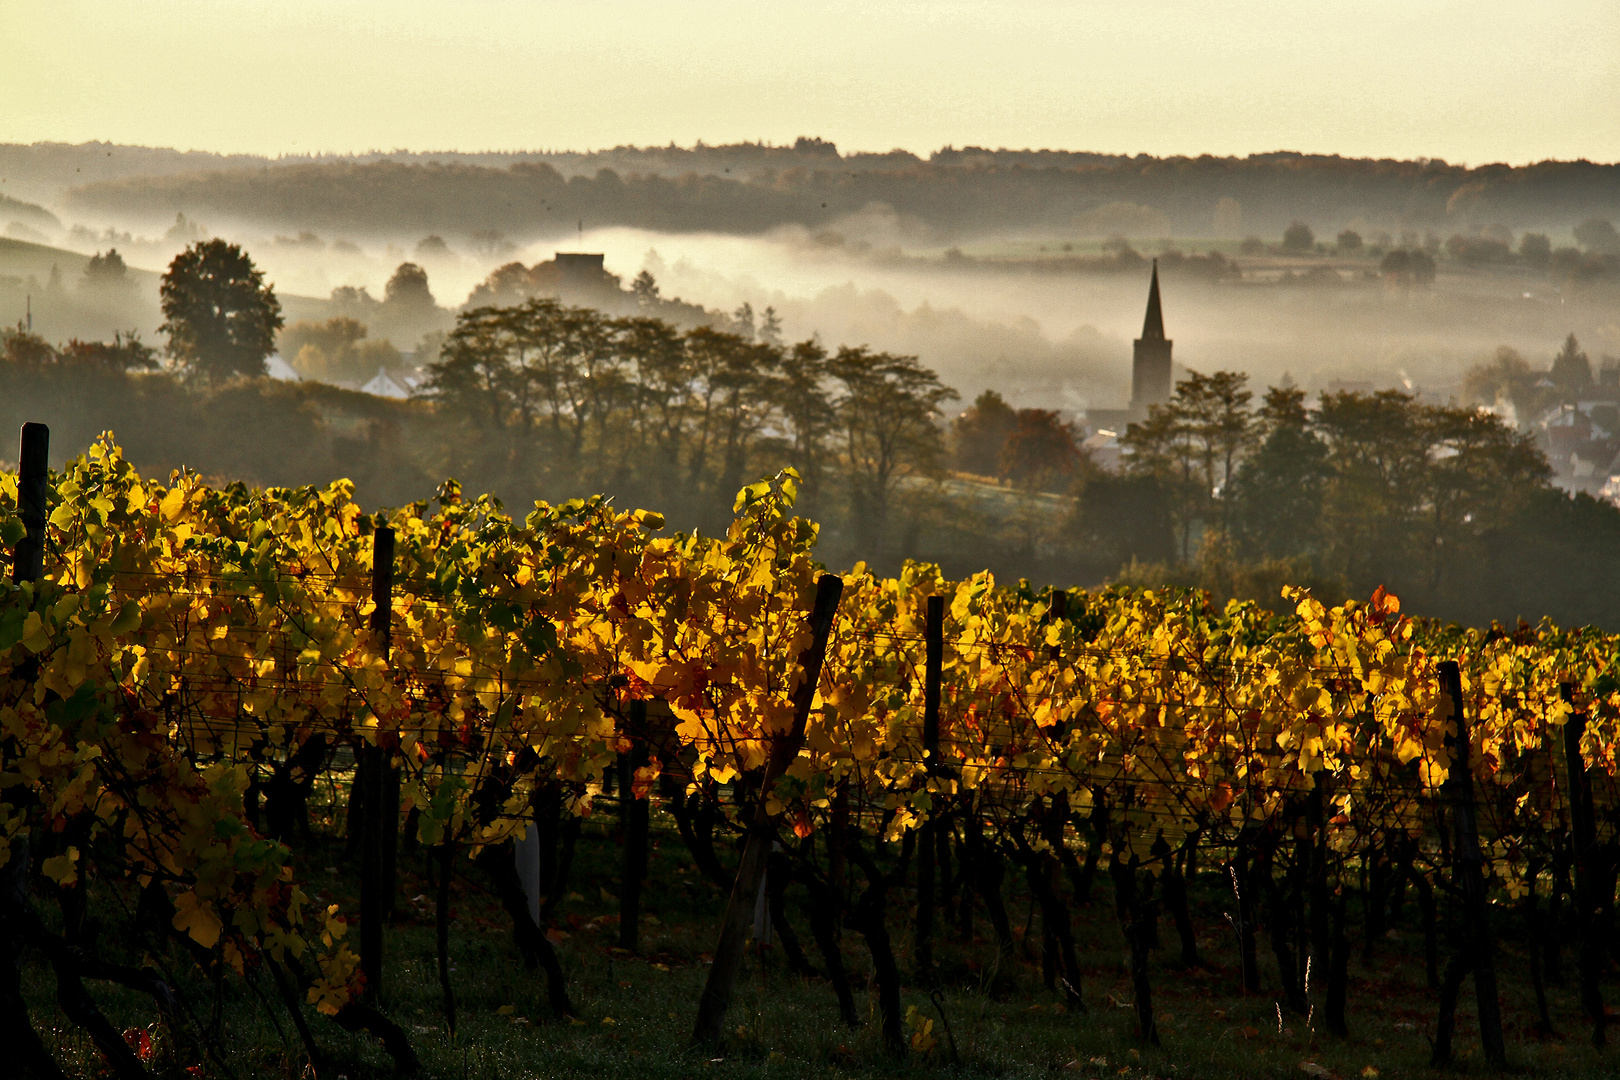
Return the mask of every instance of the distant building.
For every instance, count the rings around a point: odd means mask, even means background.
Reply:
[[[638,309],[635,295],[621,289],[620,278],[605,269],[605,256],[601,253],[554,252],[554,259],[527,267],[522,262],[513,262],[498,268],[482,283],[475,288],[468,301],[468,307],[514,305],[532,297],[554,297],[567,304],[597,308],[609,314],[630,314]]]
[[[295,369],[278,353],[273,353],[265,360],[266,373],[270,378],[282,381],[300,381],[301,377]]]
[[[1598,498],[1620,508],[1620,472],[1612,472],[1598,493]],[[1611,470],[1620,468],[1620,455],[1611,466]]]
[[[605,274],[605,255],[601,253],[573,253],[555,252],[554,263],[559,275],[560,282],[565,285],[580,286],[590,286],[599,284]]]
[[[1133,357],[1131,410],[1145,416],[1150,405],[1169,403],[1172,393],[1172,340],[1165,338],[1156,258],[1155,258],[1142,337],[1133,342]]]
[[[1122,453],[1118,438],[1118,432],[1107,428],[1101,428],[1085,438],[1081,444],[1081,449],[1091,460],[1093,464],[1106,471],[1116,471],[1120,468]]]
[[[1087,409],[1086,424],[1093,432],[1105,430],[1122,435],[1129,424],[1146,419],[1150,405],[1169,403],[1173,392],[1172,340],[1165,338],[1157,264],[1154,260],[1142,337],[1133,341],[1132,392],[1129,407],[1125,409]]]
[[[379,366],[377,375],[360,387],[362,392],[376,396],[400,400],[408,398],[410,394],[409,389],[389,375],[385,368]]]
[[[1620,470],[1620,404],[1605,398],[1583,395],[1578,401],[1555,406],[1540,418],[1534,429],[1555,473],[1555,483],[1572,490],[1594,492],[1608,488],[1610,479]]]

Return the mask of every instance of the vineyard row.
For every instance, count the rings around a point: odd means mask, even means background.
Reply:
[[[1063,590],[996,583],[988,573],[948,582],[933,565],[829,575],[814,561],[815,524],[791,515],[798,479],[790,469],[741,490],[727,536],[664,535],[662,518],[592,497],[515,515],[448,482],[434,500],[369,515],[353,502],[351,485],[261,491],[177,473],[164,484],[138,476],[108,436],[56,475],[45,474],[41,428],[27,425],[19,473],[0,477],[0,539],[14,550],[13,582],[0,591],[0,852],[10,880],[45,882],[67,908],[95,881],[137,890],[140,908],[211,971],[267,967],[315,1054],[298,998],[348,1027],[373,1031],[403,1065],[415,1057],[383,1007],[383,940],[400,834],[441,854],[444,885],[457,858],[484,868],[508,909],[525,960],[546,970],[552,1007],[571,1012],[561,966],[543,925],[559,891],[557,844],[610,790],[625,823],[625,883],[644,878],[649,800],[661,799],[698,866],[731,892],[693,1034],[716,1043],[759,894],[795,883],[815,896],[815,932],[848,1020],[850,993],[827,949],[840,921],[871,948],[887,1041],[903,1051],[889,894],[914,889],[911,968],[929,979],[936,892],[954,858],[1008,945],[1000,891],[1007,864],[1020,868],[1040,903],[1050,982],[1084,1006],[1067,909],[1107,873],[1126,927],[1141,1038],[1157,1040],[1147,962],[1158,907],[1175,913],[1185,955],[1197,947],[1184,919],[1186,882],[1201,859],[1232,880],[1247,985],[1258,989],[1257,930],[1268,926],[1290,1006],[1304,1007],[1308,969],[1326,971],[1328,1026],[1345,1030],[1346,896],[1365,893],[1371,935],[1389,894],[1410,884],[1428,901],[1429,975],[1442,991],[1442,1035],[1466,974],[1474,975],[1487,1056],[1502,1061],[1491,924],[1546,880],[1573,880],[1584,1006],[1603,1040],[1601,991],[1620,853],[1620,794],[1614,783],[1620,682],[1613,636],[1545,624],[1477,631],[1411,618],[1388,593],[1330,608],[1294,589],[1281,613],[1184,590]],[[289,859],[295,819],[314,784],[341,760],[358,762],[349,822],[363,873],[358,954],[349,946],[344,912],[312,904]],[[148,976],[76,960],[71,934],[46,934],[60,978],[108,978],[151,989]],[[7,934],[45,933],[27,889],[8,891]],[[447,1019],[454,1020],[442,890],[437,915]],[[534,822],[534,866],[526,885],[513,852]],[[1441,973],[1436,925],[1448,919],[1460,944]],[[635,948],[634,885],[620,931]],[[101,1042],[106,1034],[89,1013],[72,1017]]]

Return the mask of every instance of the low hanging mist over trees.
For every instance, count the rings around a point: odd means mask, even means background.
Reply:
[[[1362,595],[1382,583],[1428,611],[1478,622],[1551,612],[1570,622],[1614,618],[1603,564],[1619,551],[1613,506],[1566,490],[1600,491],[1620,447],[1614,302],[1620,282],[1620,172],[1588,161],[1476,166],[1286,154],[1183,158],[945,148],[933,154],[844,154],[820,139],[790,146],[622,148],[590,154],[394,155],[268,160],[61,147],[0,147],[10,189],[49,201],[49,208],[7,197],[0,299],[23,320],[4,337],[4,418],[51,421],[68,447],[111,427],[142,468],[201,467],[218,477],[284,485],[351,476],[372,504],[419,500],[448,476],[519,506],[598,491],[667,512],[674,528],[722,529],[737,488],[790,463],[802,474],[800,510],[820,522],[828,564],[934,558],[958,575],[985,567],[1038,582],[1182,582],[1271,603],[1284,581],[1312,583],[1325,596]],[[1175,398],[1121,431],[1099,434],[1087,413],[1123,402],[1129,337],[1107,320],[1137,306],[1151,257],[1163,271],[1180,368]],[[607,256],[525,243],[584,231],[641,228]],[[227,241],[201,221],[275,234]],[[772,287],[777,271],[803,276],[798,296]],[[83,215],[125,215],[94,230]]]
[[[279,337],[279,347],[293,369],[303,378],[325,383],[364,382],[380,370],[395,369],[401,366],[401,352],[387,339],[367,339],[368,327],[363,323],[349,316],[336,316],[323,320],[303,320],[285,328]]]
[[[213,240],[191,244],[164,274],[168,367],[136,335],[56,346],[19,328],[0,339],[4,422],[61,417],[68,446],[110,427],[144,468],[190,464],[264,484],[297,484],[349,474],[370,502],[422,499],[447,475],[517,506],[597,491],[667,512],[674,528],[723,529],[738,488],[789,463],[803,476],[800,510],[823,524],[823,558],[892,565],[905,556],[1051,581],[1181,582],[1272,603],[1283,583],[1311,583],[1323,596],[1362,595],[1384,584],[1424,610],[1477,623],[1547,612],[1569,622],[1612,621],[1620,588],[1604,569],[1620,551],[1620,509],[1551,486],[1552,469],[1536,437],[1475,406],[1433,404],[1404,391],[1335,390],[1310,403],[1304,390],[1287,384],[1256,392],[1243,372],[1187,373],[1171,399],[1122,431],[1110,457],[1057,409],[1012,406],[992,389],[951,417],[956,392],[919,358],[845,344],[782,340],[776,313],[746,307],[685,326],[659,315],[689,311],[644,274],[629,291],[608,280],[593,285],[622,315],[534,293],[547,286],[521,265],[493,275],[482,295],[515,300],[463,309],[447,335],[427,337],[409,400],[389,400],[319,381],[401,368],[399,351],[351,315],[299,321],[282,329],[280,346],[310,381],[276,382],[261,375],[282,310],[273,290],[240,247]],[[1543,372],[1507,348],[1468,374],[1469,394],[1528,412],[1575,400],[1595,383],[1591,361],[1572,334]],[[379,302],[362,293],[348,299],[356,310],[436,311],[424,272],[402,263]]]
[[[107,145],[0,147],[0,176],[10,199],[0,213],[0,320],[26,318],[54,341],[158,329],[157,276],[178,250],[216,235],[251,249],[279,294],[288,326],[348,317],[367,327],[363,345],[329,341],[298,364],[304,340],[283,358],[304,375],[358,384],[393,363],[384,341],[411,367],[429,335],[449,332],[458,310],[562,293],[554,250],[605,250],[613,288],[565,298],[618,316],[640,310],[688,327],[745,302],[776,307],[786,336],[852,342],[922,359],[968,398],[994,388],[1016,405],[1078,412],[1121,403],[1127,389],[1112,350],[1128,347],[1130,293],[1154,256],[1174,289],[1194,366],[1245,370],[1267,383],[1291,370],[1311,392],[1339,382],[1418,386],[1446,398],[1474,359],[1504,343],[1528,355],[1536,343],[1576,330],[1596,359],[1620,352],[1620,327],[1610,314],[1620,281],[1614,224],[1620,217],[1613,166],[1575,161],[1515,167],[1288,154],[1188,158],[949,148],[928,155],[843,153],[826,141],[807,137],[787,146],[621,147],[594,153],[387,154],[275,159],[176,154]],[[624,295],[639,271],[688,303],[644,308]],[[126,272],[91,270],[84,260],[116,256]],[[421,274],[390,282],[406,263]]]

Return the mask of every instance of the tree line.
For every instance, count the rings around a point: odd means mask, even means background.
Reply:
[[[1219,594],[1270,599],[1284,583],[1314,583],[1323,595],[1362,596],[1381,584],[1408,597],[1414,609],[1475,624],[1554,614],[1568,622],[1611,623],[1620,591],[1607,568],[1620,551],[1620,509],[1582,494],[1571,495],[1552,485],[1552,471],[1535,438],[1480,407],[1425,403],[1399,390],[1326,393],[1310,408],[1303,390],[1289,385],[1268,388],[1258,402],[1241,372],[1190,373],[1177,384],[1174,398],[1122,433],[1119,473],[1086,472],[1076,483],[1075,525],[1083,548],[1102,553],[1099,565],[1126,566],[1121,577],[1143,583],[1179,580],[1209,586]]]
[[[16,422],[43,417],[80,443],[111,427],[145,467],[200,466],[266,484],[308,483],[348,474],[378,503],[418,499],[447,475],[520,506],[598,491],[667,511],[680,529],[723,527],[733,494],[751,479],[792,463],[804,477],[801,510],[823,525],[823,558],[888,566],[910,557],[1044,581],[1180,581],[1273,603],[1283,583],[1314,582],[1324,596],[1364,595],[1379,584],[1398,590],[1422,610],[1475,623],[1551,613],[1564,623],[1611,622],[1619,594],[1600,568],[1620,550],[1620,510],[1557,490],[1536,442],[1491,412],[1423,403],[1400,391],[1326,394],[1311,408],[1299,387],[1273,386],[1257,399],[1242,372],[1190,373],[1171,400],[1122,433],[1120,462],[1105,467],[1080,445],[1081,432],[1055,409],[1016,409],[990,391],[953,419],[944,410],[957,397],[920,358],[810,340],[785,343],[773,314],[743,309],[713,325],[681,325],[655,316],[656,285],[638,281],[639,314],[613,314],[539,295],[462,311],[410,401],[394,402],[315,383],[282,384],[261,378],[281,320],[279,302],[245,253],[222,241],[205,241],[178,256],[162,283],[169,366],[134,335],[54,346],[19,329],[0,337],[0,387]],[[1590,384],[1591,364],[1572,337],[1548,374],[1507,352],[1469,374],[1469,392],[1529,411]],[[360,323],[340,320],[308,331],[299,355],[372,360]],[[384,304],[427,292],[403,267]]]
[[[160,284],[168,365],[160,372],[155,352],[133,336],[102,345],[71,342],[58,348],[19,327],[0,338],[0,374],[21,422],[35,408],[84,439],[114,427],[138,460],[232,470],[253,482],[283,484],[350,475],[390,500],[408,501],[450,474],[519,505],[604,489],[626,500],[671,508],[685,527],[722,528],[739,487],[791,459],[803,474],[804,506],[847,536],[847,552],[887,550],[891,503],[905,478],[938,474],[946,447],[941,407],[956,396],[919,358],[810,340],[785,344],[773,310],[756,316],[751,306],[688,328],[648,314],[616,315],[546,297],[521,298],[528,286],[495,274],[489,294],[516,301],[464,309],[430,361],[414,401],[394,403],[316,383],[278,384],[262,377],[279,337],[297,365],[316,377],[360,373],[399,355],[385,342],[367,340],[365,324],[349,316],[285,327],[279,300],[246,251],[219,239],[191,243],[172,263]],[[359,309],[436,310],[422,270],[407,262],[396,271],[381,302],[358,291],[346,300]],[[692,306],[662,299],[648,274],[621,295],[630,310],[688,312]]]
[[[684,505],[687,521],[719,520],[733,492],[750,477],[791,462],[806,478],[803,508],[832,532],[829,557],[886,561],[921,556],[1054,580],[1096,581],[1120,576],[1196,583],[1273,602],[1283,583],[1314,582],[1328,596],[1364,595],[1380,584],[1402,591],[1426,610],[1474,622],[1556,613],[1565,620],[1606,622],[1619,595],[1597,567],[1620,551],[1620,509],[1558,490],[1536,438],[1477,406],[1428,404],[1400,391],[1328,393],[1311,408],[1298,386],[1271,387],[1258,400],[1242,372],[1188,373],[1172,399],[1123,432],[1119,466],[1105,469],[1080,444],[1080,430],[1055,410],[1012,407],[991,391],[949,422],[943,411],[956,395],[916,358],[808,341],[783,343],[771,323],[683,328],[650,316],[617,316],[540,297],[464,312],[419,391],[445,421],[479,437],[454,444],[451,472],[505,477],[496,489],[607,490],[637,504]],[[1591,376],[1572,340],[1553,368],[1554,393],[1573,392]],[[1003,485],[963,484],[965,472]]]
[[[1469,167],[1432,159],[1396,161],[1280,153],[1233,157],[1104,156],[945,149],[924,160],[908,154],[846,159],[828,144],[807,142],[801,151],[773,154],[719,147],[696,155],[621,149],[598,156],[548,155],[502,158],[295,161],[254,170],[226,168],[108,179],[74,188],[65,201],[75,212],[172,213],[174,208],[277,227],[332,229],[363,233],[429,232],[462,237],[492,230],[525,237],[566,232],[578,221],[676,231],[756,232],[787,223],[818,227],[877,204],[951,234],[1012,227],[1071,228],[1079,216],[1116,202],[1152,207],[1182,235],[1206,235],[1220,201],[1232,200],[1248,230],[1279,232],[1295,219],[1329,212],[1334,219],[1439,226],[1538,225],[1620,215],[1615,166],[1584,161]]]
[[[478,437],[455,441],[449,457],[460,470],[504,477],[513,488],[531,485],[542,476],[549,484],[686,502],[700,522],[730,513],[730,497],[749,479],[791,460],[803,477],[806,506],[847,520],[858,545],[883,547],[893,493],[904,478],[938,471],[945,449],[941,407],[957,395],[917,358],[844,345],[830,350],[816,339],[784,344],[771,323],[737,332],[702,325],[686,330],[652,316],[615,316],[537,296],[512,306],[479,307],[462,314],[418,392],[461,429]]]

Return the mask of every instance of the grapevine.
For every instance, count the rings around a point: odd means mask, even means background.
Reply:
[[[881,983],[893,968],[883,906],[927,824],[977,859],[975,881],[994,884],[1010,859],[1040,898],[1071,1005],[1084,1006],[1062,894],[1089,892],[1100,869],[1114,880],[1133,953],[1146,951],[1146,894],[1158,881],[1169,906],[1199,853],[1228,868],[1245,931],[1246,984],[1259,908],[1273,927],[1292,910],[1277,881],[1295,882],[1310,925],[1274,942],[1292,1008],[1304,1007],[1305,948],[1343,968],[1343,885],[1359,872],[1446,893],[1462,709],[1487,888],[1514,903],[1566,850],[1575,792],[1591,789],[1591,845],[1616,846],[1620,674],[1614,636],[1548,624],[1473,631],[1410,617],[1388,593],[1330,608],[1300,589],[1285,590],[1275,611],[1182,589],[1058,591],[910,563],[892,578],[858,565],[847,573],[798,752],[765,791],[760,786],[773,750],[791,729],[817,589],[816,525],[792,514],[798,476],[790,469],[743,489],[726,536],[664,535],[662,518],[595,498],[537,505],[521,516],[447,482],[433,500],[371,513],[354,502],[352,485],[256,490],[177,472],[164,483],[139,476],[108,435],[50,479],[43,579],[0,585],[0,866],[47,881],[68,910],[92,878],[160,921],[196,962],[245,978],[265,967],[299,985],[301,1004],[389,1039],[399,1034],[373,1008],[339,905],[316,906],[291,864],[293,808],[319,774],[369,752],[399,774],[400,807],[417,841],[494,867],[540,813],[590,816],[602,799],[667,799],[702,866],[696,811],[740,835],[760,811],[785,850],[771,864],[847,910],[871,947]],[[925,609],[933,596],[944,604],[938,745],[925,732]],[[372,541],[384,526],[397,538],[387,630],[374,630]],[[0,536],[9,548],[24,536],[16,473],[0,477]],[[551,946],[531,923],[524,952],[547,969],[557,1011],[571,1010]],[[1133,967],[1142,1037],[1157,1038],[1144,966]],[[897,997],[884,992],[885,1033],[903,1051]],[[1441,685],[1440,661],[1457,663],[1460,703]],[[513,874],[502,890],[516,924],[526,921]],[[1196,944],[1183,926],[1183,959],[1196,962]]]

